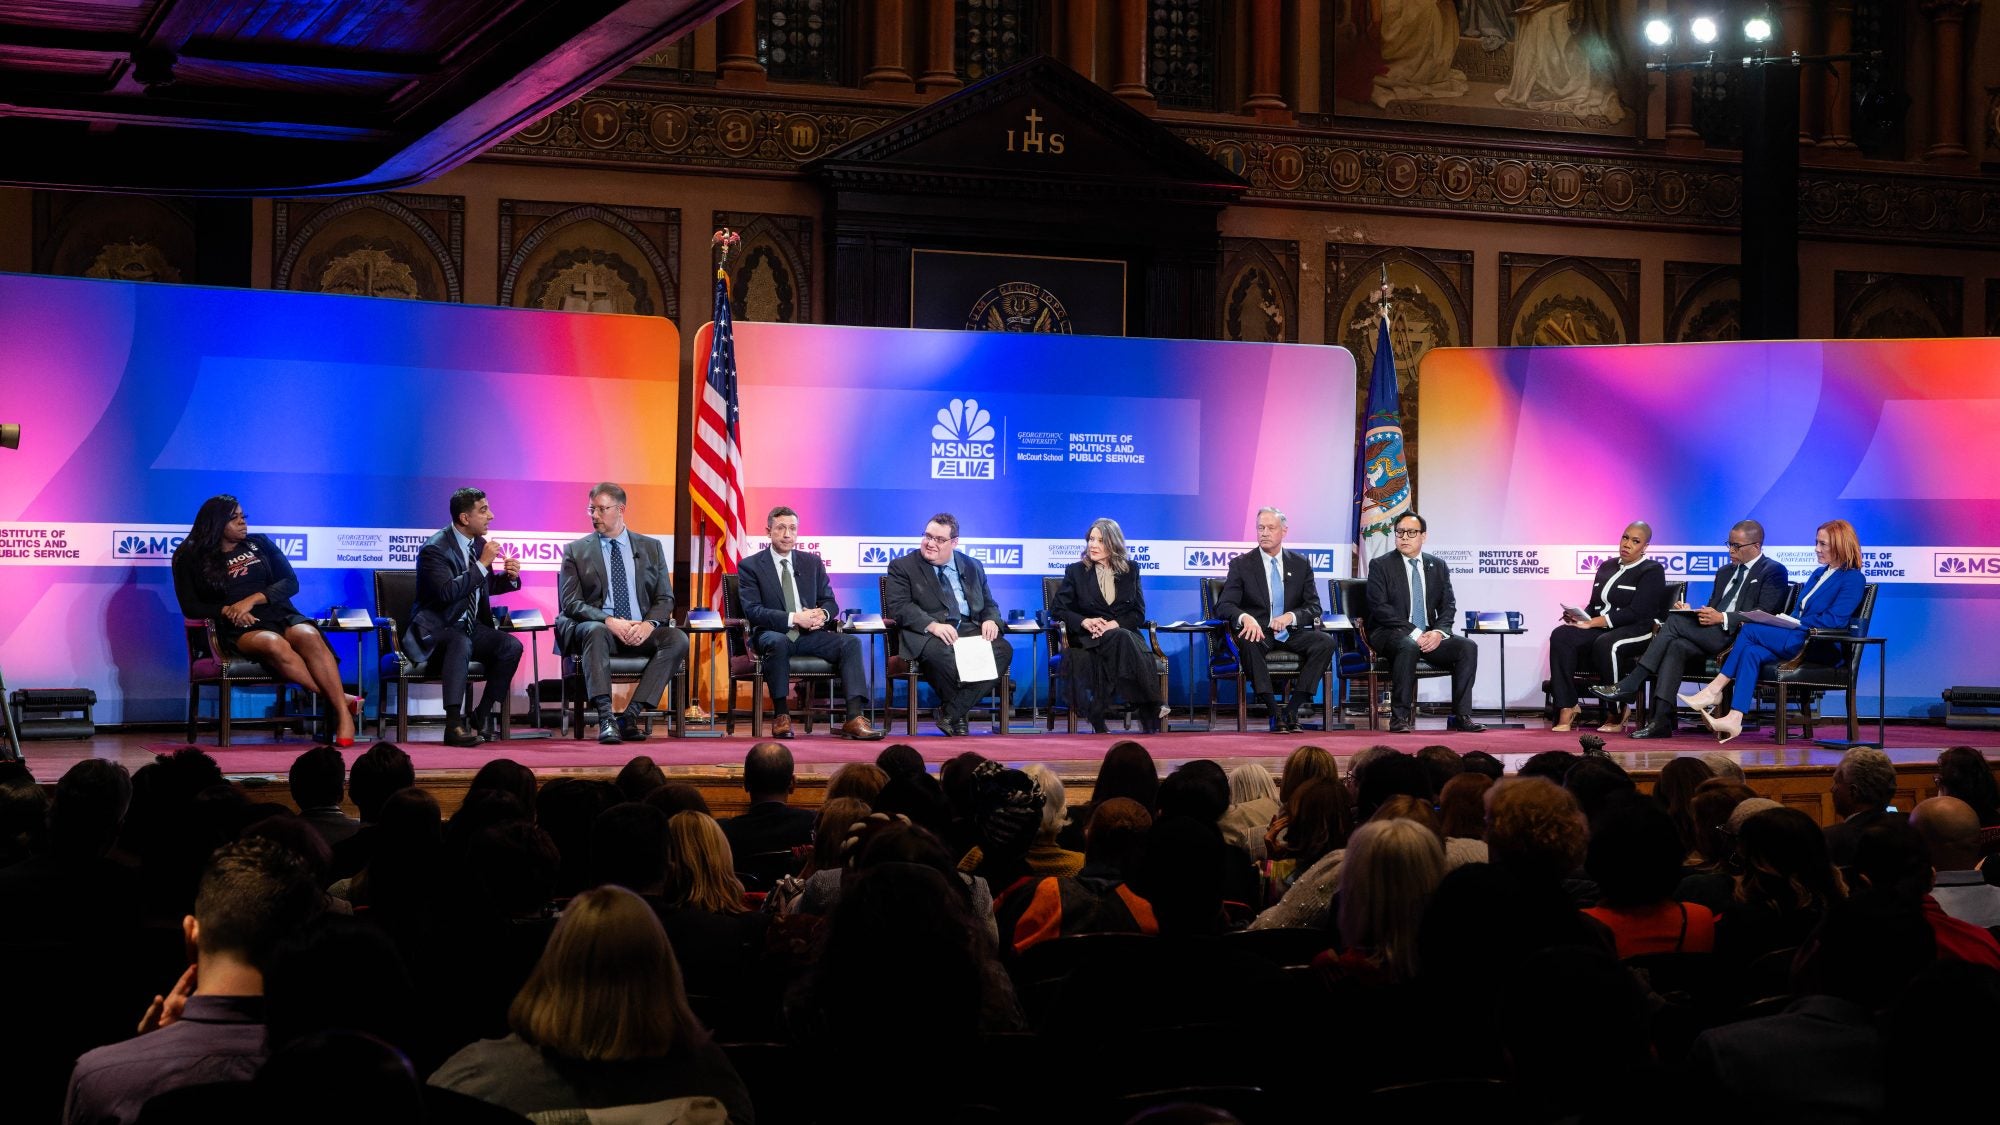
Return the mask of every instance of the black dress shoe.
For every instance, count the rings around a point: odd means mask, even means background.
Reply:
[[[1622,691],[1616,686],[1593,685],[1589,689],[1592,695],[1602,700],[1624,704],[1630,704],[1636,702],[1638,697],[1638,691]]]
[[[959,720],[947,713],[937,713],[934,717],[935,723],[941,733],[949,737],[956,737],[961,733],[958,727]]]
[[[1088,720],[1093,733],[1101,735],[1110,733],[1107,720],[1101,716],[1091,716]]]
[[[1404,717],[1392,718],[1389,728],[1389,733],[1395,734],[1414,733],[1416,729],[1412,718]]]
[[[963,716],[959,716],[953,720],[953,725],[952,734],[957,737],[968,737],[970,733],[969,726],[969,720]]]
[[[627,711],[619,717],[618,727],[620,736],[624,742],[641,742],[646,740],[649,736],[642,716]]]
[[[1447,721],[1447,730],[1465,733],[1478,733],[1486,731],[1487,727],[1468,716],[1454,716]]]
[[[612,717],[606,717],[599,720],[597,741],[604,745],[620,745],[624,740],[621,734],[619,721]]]
[[[1674,737],[1676,727],[1671,723],[1650,723],[1631,732],[1628,737],[1635,739],[1657,739]]]
[[[472,728],[461,723],[447,726],[444,735],[444,744],[449,746],[467,748],[479,746],[481,739],[480,734]]]

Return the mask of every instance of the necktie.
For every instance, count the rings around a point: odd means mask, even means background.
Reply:
[[[788,557],[780,563],[781,571],[781,584],[788,614],[799,612],[801,607]],[[795,627],[787,630],[787,638],[796,641],[801,632]]]
[[[475,539],[468,545],[467,562],[467,574],[474,576],[475,580],[462,623],[463,630],[469,634],[472,630],[478,616],[484,591],[484,583],[477,581],[477,562],[482,546],[482,540]]]
[[[940,585],[943,589],[947,600],[947,606],[956,605],[961,617],[970,616],[970,610],[965,599],[951,580],[951,576],[947,574],[947,568],[943,566],[936,567]]]
[[[613,615],[621,619],[632,620],[632,609],[626,568],[620,543],[616,540],[609,541],[611,583],[613,587]]]
[[[1407,560],[1410,573],[1410,586],[1411,598],[1410,621],[1418,633],[1427,630],[1427,606],[1420,559],[1412,558]]]
[[[1720,607],[1723,612],[1732,612],[1735,608],[1737,599],[1740,593],[1749,569],[1749,565],[1740,565],[1737,570],[1723,596]]]
[[[1267,561],[1269,566],[1270,574],[1272,611],[1270,616],[1274,619],[1283,613],[1284,584],[1278,558],[1268,556]],[[1289,629],[1278,631],[1274,636],[1280,642],[1286,641]]]

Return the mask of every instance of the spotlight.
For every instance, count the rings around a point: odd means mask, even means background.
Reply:
[[[1743,32],[1746,39],[1753,43],[1764,43],[1769,41],[1773,34],[1773,25],[1767,17],[1761,16],[1754,16],[1746,19],[1743,25]]]
[[[1705,45],[1714,43],[1718,36],[1718,27],[1716,22],[1712,17],[1702,16],[1693,19],[1690,24],[1690,32],[1693,38],[1698,42]]]
[[[1654,18],[1647,21],[1644,26],[1644,33],[1647,40],[1656,47],[1665,47],[1671,42],[1673,33],[1671,24],[1666,19]]]
[[[20,424],[0,424],[0,448],[18,450],[20,441]]]

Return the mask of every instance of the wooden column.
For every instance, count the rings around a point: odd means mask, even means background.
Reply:
[[[1292,115],[1280,91],[1281,80],[1282,6],[1279,0],[1251,0],[1249,15],[1251,70],[1250,93],[1241,106],[1243,111],[1254,114],[1260,121],[1289,122]]]
[[[1779,27],[1778,36],[1779,53],[1813,54],[1815,7],[1813,0],[1782,0],[1778,14]],[[1807,146],[1816,144],[1819,135],[1821,84],[1810,71],[1800,77],[1806,80],[1801,83],[1798,143]]]
[[[717,68],[721,85],[733,87],[763,87],[766,83],[766,71],[757,58],[755,0],[745,0],[723,13],[717,22],[719,57]]]
[[[1702,137],[1693,122],[1694,90],[1694,71],[1689,68],[1666,71],[1666,116],[1665,139],[1668,150],[1679,152],[1694,151],[1703,147]]]
[[[1857,149],[1851,135],[1853,61],[1827,63],[1823,94],[1824,113],[1820,144],[1823,149],[1852,151]],[[1829,0],[1825,13],[1825,52],[1831,55],[1847,53],[1852,49],[1852,25],[1855,0]]]
[[[1097,40],[1097,7],[1093,0],[1068,0],[1065,6],[1063,25],[1063,41],[1060,57],[1064,63],[1081,75],[1094,81],[1097,77],[1095,69]]]
[[[870,13],[868,68],[861,77],[861,88],[875,90],[913,90],[914,83],[905,61],[904,50],[905,25],[903,0],[876,0],[864,9]]]
[[[1932,21],[1932,65],[1933,79],[1931,143],[1923,158],[1932,161],[1958,161],[1968,156],[1963,134],[1964,49],[1963,36],[1965,18],[1979,0],[1921,0],[1920,8]]]
[[[1146,80],[1148,6],[1146,0],[1119,0],[1118,15],[1118,41],[1117,78],[1110,92],[1140,108],[1150,108],[1157,102]]]
[[[956,71],[955,48],[955,5],[952,0],[928,0],[925,68],[919,79],[919,87],[926,92],[954,89],[962,86],[963,82]]]

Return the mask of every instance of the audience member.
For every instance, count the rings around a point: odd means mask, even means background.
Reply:
[[[1945,749],[1939,754],[1936,781],[1938,795],[1956,797],[1972,808],[1980,824],[1979,851],[1982,856],[2000,851],[2000,784],[1996,784],[1993,768],[1980,751],[1968,746]]]
[[[1465,753],[1461,759],[1466,771],[1481,774],[1496,782],[1504,776],[1504,764],[1491,754],[1483,750],[1476,750]]]
[[[836,770],[829,779],[823,800],[853,798],[872,805],[879,792],[889,779],[887,772],[877,765],[870,763],[849,763]]]
[[[1585,868],[1603,896],[1599,903],[1584,912],[1610,928],[1620,959],[1659,953],[1708,953],[1714,950],[1715,915],[1704,905],[1676,901],[1675,894],[1681,879],[1682,844],[1669,813],[1652,802],[1631,801],[1606,810],[1595,823],[1588,842]]]
[[[1953,796],[1937,796],[1919,803],[1912,812],[1910,823],[1922,838],[1934,870],[1932,896],[1947,915],[1983,927],[2000,926],[2000,887],[1990,885],[1978,869],[1981,828],[1977,814],[1969,804]]]
[[[720,822],[740,870],[755,877],[761,890],[778,877],[795,873],[798,867],[797,850],[811,846],[814,815],[811,810],[789,806],[788,801],[796,786],[792,753],[780,743],[768,741],[756,744],[745,756],[743,787],[749,795],[749,806],[744,813]]]
[[[1638,799],[1636,784],[1624,768],[1606,755],[1586,755],[1575,761],[1559,783],[1573,795],[1587,823],[1593,825],[1609,810]]]
[[[1740,861],[1731,898],[1717,922],[1716,952],[1738,973],[1760,956],[1801,945],[1824,918],[1831,906],[1845,897],[1847,888],[1839,871],[1830,863],[1824,834],[1806,813],[1772,804],[1743,816],[1737,829],[1736,848]],[[1733,817],[1757,804],[1754,798],[1739,805]]]
[[[1504,1116],[1522,1121],[1608,1122],[1661,1121],[1665,1116],[1646,1097],[1651,1060],[1647,999],[1630,972],[1605,950],[1579,945],[1558,945],[1537,950],[1510,967],[1497,986],[1503,1015],[1499,1030],[1515,1103]]]
[[[1702,755],[1702,760],[1710,766],[1713,776],[1741,784],[1747,783],[1747,778],[1739,761],[1728,752],[1717,750]]]
[[[749,909],[742,882],[735,875],[729,843],[717,823],[705,814],[685,811],[670,819],[665,900],[669,905],[660,915],[689,991],[702,996],[743,996],[746,985],[759,979],[765,934],[772,916]]]
[[[1230,805],[1219,825],[1227,843],[1244,848],[1255,862],[1263,862],[1267,856],[1265,837],[1267,830],[1282,808],[1277,789],[1269,772],[1260,764],[1248,761],[1229,770]]]
[[[1968,1091],[1965,1084],[1949,1077],[1980,1074],[2000,1052],[2000,972],[1955,960],[1937,960],[1919,972],[1880,1019],[1886,1050],[1887,1104],[1895,1107],[1898,1115],[1913,1121],[1945,1121],[1967,1115]]]
[[[0,761],[0,870],[42,852],[45,846],[49,803],[47,795],[24,763],[17,761]]]
[[[1702,783],[1689,800],[1688,815],[1694,829],[1694,846],[1683,860],[1681,882],[1675,896],[1683,901],[1699,903],[1718,913],[1732,901],[1735,885],[1732,861],[1736,854],[1737,809],[1756,799],[1749,787],[1717,776]]]
[[[663,769],[649,756],[641,754],[629,759],[614,781],[625,801],[635,802],[644,800],[647,795],[668,782]]]
[[[875,763],[892,780],[907,774],[925,772],[925,763],[919,751],[908,743],[894,743],[885,747],[878,755]]]
[[[1406,795],[1428,802],[1434,801],[1436,795],[1429,772],[1417,758],[1396,751],[1375,758],[1357,778],[1356,787],[1355,819],[1362,824],[1371,819],[1380,805],[1393,796]]]
[[[1857,887],[1878,894],[1885,894],[1918,911],[1932,928],[1938,956],[1971,962],[2000,970],[2000,942],[1989,929],[1950,916],[1931,894],[1934,872],[1919,831],[1905,820],[1884,817],[1864,827],[1855,848],[1853,867]]]
[[[669,816],[686,811],[700,812],[707,815],[713,815],[700,789],[688,782],[668,782],[649,791],[643,798],[643,802],[659,809]]]
[[[1416,755],[1417,760],[1423,764],[1430,782],[1432,792],[1438,793],[1454,778],[1465,772],[1466,766],[1463,757],[1451,748],[1441,745],[1432,745],[1420,748]]]
[[[1083,846],[1082,832],[1097,804],[1110,799],[1122,797],[1134,800],[1150,811],[1156,807],[1160,776],[1153,758],[1143,745],[1135,741],[1122,740],[1111,745],[1101,763],[1091,791],[1091,800],[1076,809],[1071,822],[1059,841],[1065,849],[1081,850]]]
[[[287,776],[288,787],[301,819],[311,826],[330,847],[338,845],[359,830],[361,823],[358,819],[347,816],[341,807],[346,764],[339,751],[331,746],[319,746],[301,753],[293,762]]]
[[[1662,767],[1652,793],[1653,799],[1669,815],[1681,840],[1681,850],[1684,856],[1695,850],[1697,829],[1692,817],[1692,798],[1698,787],[1715,776],[1711,767],[1700,758],[1681,755]]]
[[[1355,831],[1345,852],[1337,915],[1337,929],[1342,950],[1338,963],[1350,973],[1364,965],[1391,980],[1412,980],[1418,971],[1418,930],[1429,898],[1445,874],[1445,858],[1441,840],[1434,830],[1414,820],[1397,818],[1371,821]]]
[[[525,810],[534,810],[539,785],[533,771],[528,767],[510,759],[500,758],[488,761],[476,772],[468,787],[465,801],[470,802],[476,794],[489,789],[511,794]]]
[[[1291,841],[1288,832],[1291,814],[1295,806],[1295,797],[1309,781],[1321,778],[1336,782],[1341,780],[1337,762],[1330,753],[1318,746],[1303,745],[1296,748],[1288,757],[1279,777],[1278,799],[1280,808],[1267,828],[1265,854],[1269,860],[1275,861],[1293,858]],[[1349,787],[1347,805],[1351,808],[1353,790]]]
[[[1828,853],[1836,867],[1848,868],[1861,832],[1871,824],[1884,819],[1904,819],[1902,815],[1887,810],[1896,788],[1895,768],[1888,756],[1879,749],[1857,747],[1846,752],[1834,770],[1832,778],[1832,797],[1835,813],[1842,820],[1825,828]]]
[[[997,923],[1004,940],[1003,951],[1017,954],[1037,944],[1057,937],[1088,933],[1113,932],[1156,934],[1159,929],[1150,904],[1126,883],[1140,858],[1153,819],[1138,803],[1124,797],[1100,803],[1086,830],[1086,860],[1074,877],[1044,877],[1010,895],[996,907]]]
[[[1565,777],[1572,766],[1580,760],[1580,756],[1571,751],[1551,750],[1532,755],[1517,771],[1517,776],[1521,779],[1541,778],[1562,786]]]
[[[619,887],[602,887],[582,893],[571,903],[508,1011],[509,1036],[473,1044],[445,1061],[430,1082],[541,1120],[568,1114],[624,1120],[705,1120],[720,1107],[731,1122],[750,1123],[754,1111],[742,1081],[690,1011],[675,953],[653,911],[636,895]]]
[[[1485,836],[1485,794],[1495,781],[1482,773],[1466,771],[1450,779],[1439,794],[1440,829],[1445,837],[1483,841]]]
[[[1070,818],[1064,786],[1055,771],[1043,764],[1032,764],[1024,771],[1042,793],[1043,805],[1038,831],[1026,857],[1026,865],[1031,875],[1038,877],[1076,875],[1085,862],[1084,854],[1062,848],[1056,841]]]
[[[555,846],[559,859],[553,898],[566,899],[593,884],[590,879],[591,859],[589,845],[591,829],[598,816],[621,800],[622,792],[615,784],[600,780],[576,777],[557,777],[542,785],[536,796],[535,823],[548,835]]]
[[[360,754],[349,768],[347,791],[362,825],[354,834],[334,845],[333,874],[338,878],[351,877],[368,864],[372,849],[371,828],[378,819],[378,812],[391,794],[415,785],[414,768],[408,754],[392,743],[378,741]]]

